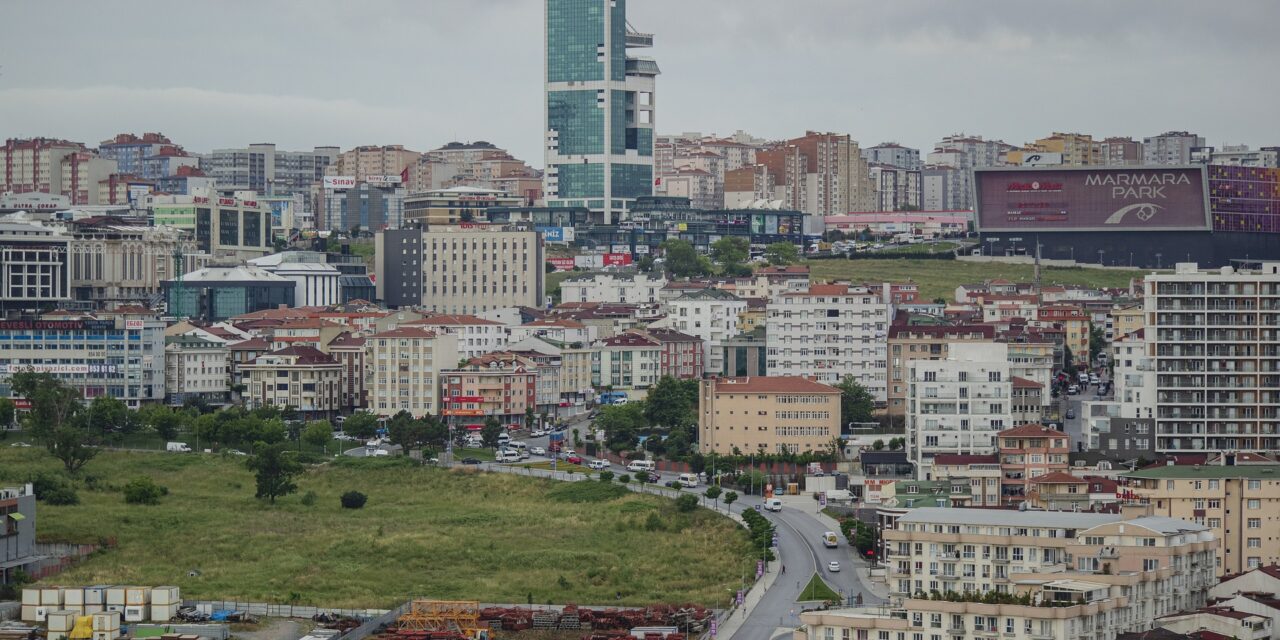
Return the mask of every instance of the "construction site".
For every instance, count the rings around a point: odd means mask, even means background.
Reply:
[[[609,608],[581,607],[571,604],[560,607],[482,607],[477,601],[450,601],[419,599],[409,602],[406,610],[393,621],[375,631],[375,637],[384,640],[619,640],[631,638],[638,640],[684,640],[698,637],[710,629],[715,612],[696,605],[657,605],[641,608]]]

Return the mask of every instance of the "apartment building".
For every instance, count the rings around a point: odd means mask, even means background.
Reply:
[[[1073,305],[1045,305],[1038,308],[1035,319],[1042,323],[1057,324],[1062,326],[1065,331],[1066,341],[1065,346],[1070,349],[1077,363],[1088,361],[1091,324],[1089,316],[1081,309]]]
[[[920,479],[931,479],[934,455],[942,454],[961,454],[976,455],[991,454],[997,451],[996,435],[1012,425],[1012,384],[1007,357],[1007,348],[1005,344],[959,343],[951,345],[947,360],[915,360],[908,365],[907,378],[908,382],[906,416],[908,454]]]
[[[418,326],[427,328],[438,333],[447,333],[456,336],[458,340],[458,350],[461,357],[469,359],[506,349],[509,341],[507,328],[498,322],[464,314],[436,314],[405,323],[405,326]]]
[[[1195,263],[1179,263],[1173,273],[1156,273],[1146,277],[1144,303],[1147,320],[1144,336],[1153,355],[1156,374],[1155,402],[1156,450],[1169,453],[1214,450],[1280,450],[1280,262],[1264,262],[1258,270],[1235,270],[1229,267],[1202,272]]]
[[[965,325],[917,324],[909,314],[903,314],[889,327],[887,344],[888,354],[887,410],[889,415],[895,416],[906,415],[907,372],[911,362],[917,360],[946,360],[951,344],[963,342],[992,343],[995,337],[995,327],[988,325]]]
[[[767,167],[770,174],[782,178],[784,207],[818,216],[842,214],[848,211],[867,211],[872,209],[874,193],[866,160],[862,156],[858,143],[847,134],[825,133],[808,131],[804,136],[784,141],[772,147],[756,151],[756,162]]]
[[[1206,146],[1204,137],[1184,131],[1180,132],[1171,131],[1154,136],[1144,138],[1142,145],[1143,165],[1186,165],[1191,163],[1193,149]]]
[[[465,365],[456,369],[448,369],[441,373],[445,397],[441,398],[441,415],[473,418],[494,416],[507,425],[523,425],[526,411],[537,407],[538,374],[536,364],[528,359],[511,353],[495,353],[470,359]]]
[[[981,455],[961,454],[936,454],[933,461],[933,475],[940,480],[954,482],[960,480],[968,482],[972,507],[995,507],[1002,504],[1001,487],[1001,468],[998,455],[992,454]]]
[[[833,387],[800,377],[759,377],[723,378],[709,377],[700,382],[698,411],[699,447],[702,452],[723,454],[759,452],[769,453],[817,451],[829,450],[840,431],[840,391]]]
[[[388,176],[399,177],[409,167],[415,164],[421,156],[420,152],[405,149],[403,145],[366,145],[353,148],[338,155],[325,170],[325,175],[344,176],[352,176],[360,181],[372,176],[379,178]]]
[[[332,417],[340,409],[342,365],[331,356],[309,346],[294,346],[257,356],[253,361],[239,366],[248,384],[244,397],[247,407],[294,407],[306,419],[321,419]]]
[[[339,362],[342,368],[339,410],[346,412],[365,407],[367,394],[366,389],[367,378],[366,373],[366,339],[350,333],[343,333],[328,343],[325,349],[329,355]]]
[[[687,291],[678,297],[666,301],[664,305],[667,310],[667,328],[702,340],[704,369],[711,371],[723,370],[721,344],[741,333],[738,324],[740,315],[748,308],[746,301],[726,291],[708,288]]]
[[[1014,504],[1024,500],[1036,478],[1055,473],[1065,473],[1069,467],[1070,440],[1066,433],[1036,424],[1025,424],[999,432],[997,438],[998,453],[1002,474],[1001,484],[1003,503]]]
[[[1280,546],[1274,533],[1280,525],[1280,466],[1260,457],[1247,454],[1219,454],[1202,464],[1157,466],[1121,474],[1121,490],[1126,498],[1149,504],[1155,514],[1191,521],[1206,527],[1221,541],[1215,563],[1217,575],[1236,574],[1263,566],[1280,563]]]
[[[526,198],[507,194],[501,191],[468,186],[459,186],[446,189],[435,189],[411,193],[404,198],[404,221],[406,225],[420,226],[460,224],[486,221],[487,210],[492,207],[519,207],[526,204]]]
[[[658,292],[669,283],[663,275],[628,270],[615,272],[589,273],[570,276],[561,283],[561,303],[586,303],[590,302],[610,304],[651,304],[659,302]]]
[[[378,298],[393,307],[421,305],[434,313],[473,314],[508,307],[540,307],[544,305],[545,260],[542,236],[531,227],[519,225],[445,225],[419,229],[386,230],[376,234],[375,245]]]
[[[1011,376],[1012,419],[1015,424],[1038,423],[1043,419],[1046,402],[1046,395],[1043,384],[1018,376]]]
[[[807,290],[785,292],[772,299],[767,307],[768,323],[768,371],[775,376],[814,375],[819,382],[835,384],[849,377],[866,387],[878,403],[887,402],[885,337],[892,318],[892,308],[882,291],[870,286],[843,284],[811,284]]]
[[[703,345],[701,339],[668,329],[628,330],[596,342],[592,348],[591,384],[595,386],[610,386],[616,391],[642,391],[653,385],[664,375],[679,379],[696,379],[701,377],[703,370]]]
[[[60,194],[63,184],[62,161],[66,156],[87,150],[83,143],[45,138],[7,139],[0,150],[0,192],[26,193],[33,192]]]
[[[326,168],[338,159],[340,152],[339,147],[316,147],[311,151],[296,152],[277,150],[274,143],[261,143],[242,148],[216,149],[200,158],[200,169],[207,175],[215,179],[220,190],[247,190],[268,195],[303,195],[305,208],[310,211],[316,202],[310,187],[322,181]]]
[[[1150,630],[1159,617],[1204,606],[1214,579],[1212,559],[1217,542],[1211,531],[1200,525],[1164,517],[926,507],[913,509],[898,519],[893,529],[884,530],[890,589],[900,599],[890,605],[804,612],[793,640],[834,640],[838,638],[877,640],[909,640],[1001,637],[1017,640],[1113,640],[1119,633]]]
[[[440,377],[443,370],[455,367],[459,361],[458,339],[455,335],[433,331],[424,327],[403,326],[367,336],[365,346],[367,410],[381,416],[389,416],[405,410],[417,417],[439,414],[443,407],[439,399]]]
[[[225,404],[229,400],[230,364],[230,351],[226,341],[204,331],[194,330],[182,334],[166,336],[164,349],[166,402],[171,405],[180,406],[190,400],[198,400],[213,405]]]

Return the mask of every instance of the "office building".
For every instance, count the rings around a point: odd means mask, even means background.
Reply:
[[[390,416],[405,410],[416,417],[440,414],[445,407],[440,399],[441,379],[444,370],[454,368],[459,361],[458,340],[454,335],[436,332],[424,327],[404,326],[368,335],[365,341],[367,410],[380,416]]]
[[[420,229],[388,230],[377,234],[375,241],[377,297],[392,307],[421,305],[434,313],[472,314],[507,307],[541,307],[544,303],[545,260],[542,236],[530,227],[518,225],[446,225]]]
[[[273,143],[252,144],[244,148],[216,149],[201,158],[200,168],[206,175],[215,179],[220,190],[247,190],[266,195],[282,195],[305,194],[307,209],[315,204],[311,201],[310,189],[313,184],[320,183],[328,166],[337,160],[340,152],[337,147],[317,147],[310,151],[294,152],[277,150]]]
[[[454,225],[462,223],[483,222],[488,221],[486,210],[491,207],[519,207],[525,204],[525,199],[518,196],[512,196],[500,191],[467,186],[410,193],[404,200],[404,226]]]
[[[995,328],[990,325],[961,325],[927,324],[923,321],[915,322],[910,314],[903,314],[900,322],[897,318],[888,331],[888,354],[887,413],[892,416],[905,415],[908,381],[907,374],[911,362],[917,360],[946,360],[952,344],[964,342],[989,343],[995,340]]]
[[[940,454],[984,455],[997,452],[996,434],[1012,426],[1011,381],[1006,345],[999,343],[952,343],[946,360],[912,360],[907,364],[906,427],[909,459],[916,465],[918,477],[930,480],[933,456]]]
[[[400,183],[381,183],[360,182],[348,187],[325,188],[317,210],[317,224],[320,229],[343,232],[357,229],[361,232],[372,233],[380,230],[404,227],[406,189]]]
[[[977,638],[1113,640],[1121,633],[1151,630],[1157,618],[1203,606],[1213,582],[1212,557],[1217,542],[1211,532],[1199,525],[1163,517],[922,507],[898,517],[894,528],[883,531],[894,604],[801,613],[795,640],[853,639],[902,640]]]
[[[803,290],[784,292],[770,301],[767,308],[769,358],[767,368],[771,376],[813,375],[821,383],[836,384],[848,377],[863,385],[880,404],[886,401],[886,352],[885,339],[893,313],[886,294],[879,286],[836,284],[813,284]]]
[[[1156,273],[1146,277],[1144,305],[1148,321],[1143,335],[1154,358],[1156,374],[1154,399],[1156,450],[1169,453],[1213,450],[1280,451],[1280,329],[1280,262],[1263,262],[1257,270],[1235,270],[1230,267],[1203,272],[1193,263],[1179,263],[1173,273]]]
[[[0,586],[15,584],[20,573],[33,574],[36,566],[44,557],[36,552],[36,500],[32,483],[22,485],[5,487],[0,487]]]
[[[1216,575],[1232,575],[1264,566],[1280,564],[1280,548],[1273,534],[1280,521],[1280,466],[1268,459],[1250,454],[1213,454],[1202,464],[1186,464],[1158,466],[1122,473],[1120,490],[1126,499],[1141,501],[1153,509],[1155,514],[1190,521],[1206,527],[1221,541],[1214,564]]]
[[[163,401],[165,394],[164,324],[148,314],[131,315],[104,314],[100,316],[59,314],[40,317],[0,321],[0,397],[14,397],[9,378],[15,373],[26,371],[51,374],[79,391],[87,401],[102,396],[115,397],[135,409],[142,403]]]
[[[583,206],[600,215],[599,222],[609,225],[625,218],[632,199],[653,194],[654,173],[653,150],[656,105],[654,84],[660,69],[652,59],[627,55],[628,48],[652,47],[653,35],[634,32],[627,21],[627,0],[545,0],[545,172],[543,189],[548,206]]]
[[[1201,136],[1183,131],[1181,132],[1169,131],[1156,136],[1144,138],[1142,148],[1144,165],[1186,165],[1192,162],[1193,150],[1205,146],[1205,139]]]
[[[257,356],[254,360],[239,367],[247,382],[247,389],[244,393],[245,403],[248,408],[265,407],[291,407],[298,411],[304,419],[325,419],[334,416],[341,406],[342,378],[342,365],[331,356],[309,346],[292,346]]]
[[[255,267],[206,267],[174,279],[163,281],[169,315],[176,317],[216,322],[247,313],[275,308],[295,306],[296,282]]]
[[[99,306],[110,303],[154,306],[163,300],[163,281],[207,266],[209,256],[197,250],[194,235],[172,227],[147,225],[135,219],[95,216],[70,223],[70,266],[72,292],[77,300]]]
[[[150,211],[153,225],[174,227],[191,233],[195,237],[195,250],[217,257],[248,259],[259,257],[273,252],[272,212],[268,203],[257,200],[256,194],[239,193],[232,197],[222,197],[203,191],[190,195],[151,195],[146,198],[143,206]]]
[[[787,452],[795,453],[829,451],[840,432],[840,391],[833,387],[799,377],[766,377],[726,378],[709,377],[700,381],[698,410],[699,448],[702,453],[733,454],[766,453],[773,454]]]
[[[71,298],[70,237],[58,228],[34,222],[0,222],[0,310],[34,310],[49,309],[58,306]]]
[[[720,362],[722,369],[716,373],[720,375],[734,377],[763,376],[767,375],[767,324],[762,324],[751,331],[742,333],[722,342]]]
[[[34,192],[57,194],[62,192],[63,182],[63,158],[68,155],[88,150],[82,143],[45,138],[8,139],[0,150],[0,167],[4,168],[0,176],[0,193],[7,192],[19,193]]]

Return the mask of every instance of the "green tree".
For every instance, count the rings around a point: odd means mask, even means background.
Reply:
[[[850,423],[859,422],[869,422],[873,420],[874,404],[874,398],[867,389],[850,376],[846,376],[836,387],[841,391],[841,427],[847,427]]]
[[[711,244],[711,258],[721,266],[721,273],[727,276],[745,276],[751,274],[751,268],[746,263],[749,257],[749,243],[746,238],[725,236]]]
[[[882,451],[885,447],[885,442],[881,439],[876,439],[872,444],[872,449],[875,451]]]
[[[731,504],[737,500],[739,496],[736,492],[732,491],[728,491],[723,495],[723,500],[726,504],[726,509],[731,509]]]
[[[716,485],[711,485],[704,491],[704,495],[708,498],[712,499],[718,511],[718,502],[722,492],[721,486]]]
[[[670,376],[662,376],[649,391],[647,399],[643,404],[644,417],[650,425],[666,428],[680,427],[696,422],[696,406],[697,400],[696,389],[691,397],[685,384]]]
[[[129,482],[124,488],[125,503],[132,504],[158,505],[162,496],[168,493],[167,488],[157,485],[149,476],[141,476]]]
[[[698,498],[692,494],[683,494],[676,498],[675,502],[677,510],[680,512],[691,512],[698,507]],[[676,488],[679,489],[678,485]]]
[[[765,259],[772,265],[778,266],[794,264],[799,261],[799,251],[794,243],[782,241],[784,242],[777,242],[767,245],[764,252]]]
[[[504,430],[499,420],[495,416],[490,416],[485,419],[481,431],[481,435],[483,446],[487,448],[496,448],[498,445],[498,438]]]
[[[535,412],[533,407],[527,406],[525,410],[524,419],[524,425],[526,430],[532,430],[534,426],[535,416]]]
[[[644,415],[644,403],[627,403],[629,404],[608,406],[603,409],[595,420],[596,429],[603,429],[605,433],[605,444],[611,451],[618,452],[625,450],[633,450],[638,442],[639,436],[646,426]]]
[[[125,403],[118,399],[111,396],[98,396],[89,404],[87,414],[88,428],[100,434],[104,437],[121,434],[130,430],[130,411]]]
[[[677,239],[669,239],[661,245],[663,251],[667,271],[677,277],[691,277],[707,275],[713,271],[710,259],[706,256],[700,255],[688,241]]]
[[[6,429],[12,426],[14,422],[16,414],[16,405],[10,398],[0,398],[0,429]]]
[[[1089,355],[1090,363],[1097,362],[1100,355],[1106,347],[1107,343],[1104,330],[1102,326],[1091,325],[1089,333]]]
[[[332,426],[326,421],[313,421],[308,423],[301,436],[302,441],[312,446],[319,448],[325,448],[332,438],[333,433]]]
[[[56,458],[61,461],[68,472],[75,473],[96,456],[99,450],[96,446],[100,441],[98,434],[88,428],[80,391],[65,384],[50,374],[29,372],[14,373],[9,382],[14,394],[27,399],[32,405],[23,420],[25,429]]]
[[[273,505],[277,498],[295,492],[298,488],[292,479],[302,472],[302,466],[293,452],[288,451],[285,443],[268,444],[259,442],[255,452],[246,463],[249,469],[255,472],[257,498],[268,498]]]
[[[137,418],[142,425],[156,433],[164,440],[168,441],[176,438],[181,428],[189,419],[188,414],[182,411],[176,411],[161,404],[148,404],[139,409]]]
[[[377,417],[370,413],[364,412],[357,412],[348,417],[343,424],[344,432],[357,438],[366,439],[371,437],[376,433],[378,424]]]

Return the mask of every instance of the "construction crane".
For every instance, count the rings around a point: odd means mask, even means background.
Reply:
[[[185,258],[181,242],[177,242],[173,253],[174,269],[175,277],[169,298],[173,303],[167,311],[169,315],[177,317],[179,311],[171,307],[179,306],[179,301],[183,300],[185,292],[184,288]]]

